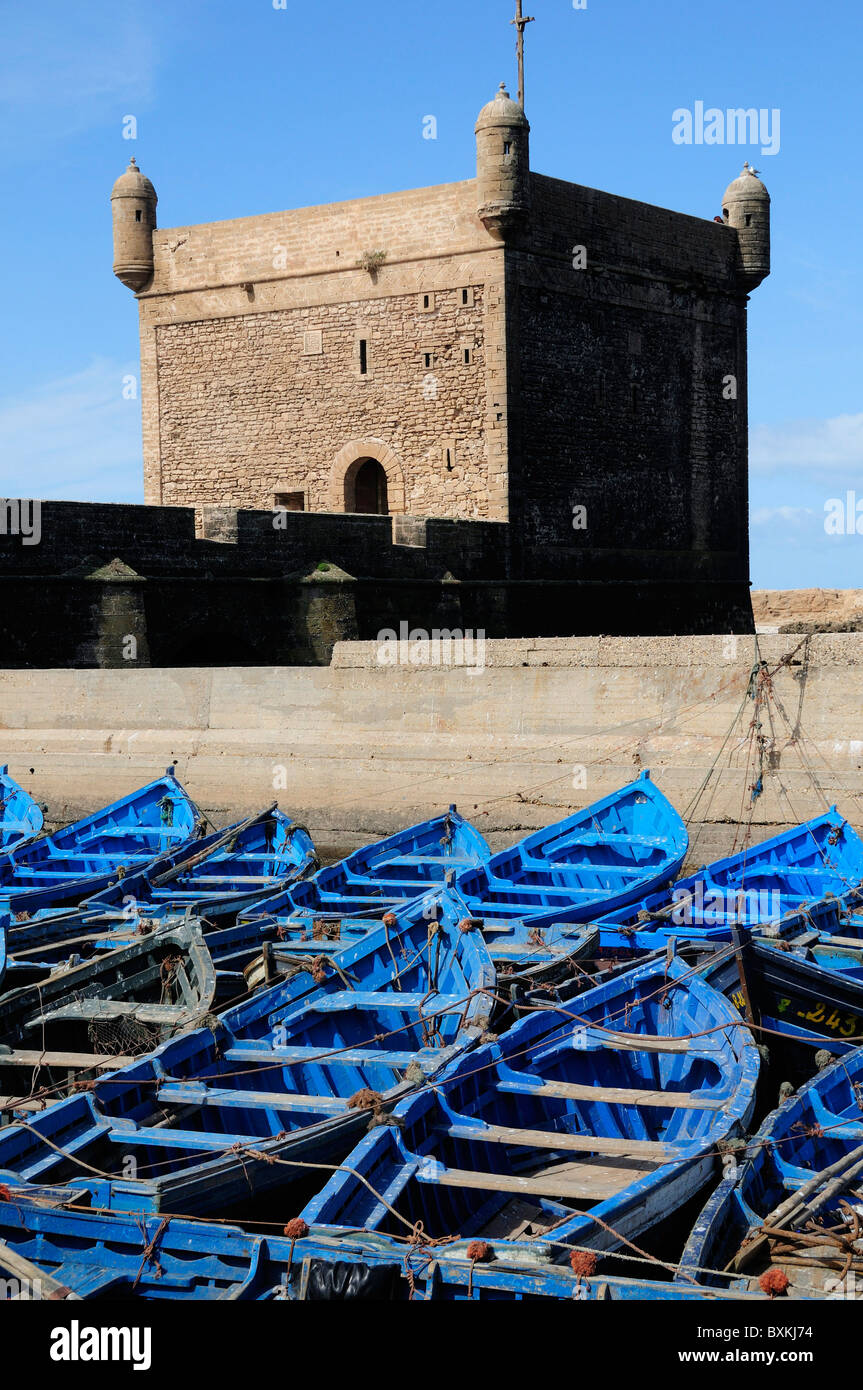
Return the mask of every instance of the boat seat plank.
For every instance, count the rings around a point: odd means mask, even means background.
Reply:
[[[721,1110],[727,1103],[726,1099],[700,1098],[697,1092],[666,1091],[630,1088],[616,1088],[583,1084],[548,1081],[534,1084],[502,1078],[496,1084],[498,1089],[525,1095],[614,1104],[642,1106],[655,1106],[659,1108]]]
[[[352,990],[308,1000],[307,1007],[315,1012],[330,1012],[380,1006],[400,1010],[421,1010],[426,1015],[453,1007],[466,1007],[468,1001],[463,995],[443,994],[408,993],[394,990],[368,991]]]
[[[417,1179],[447,1186],[523,1195],[542,1196],[558,1200],[601,1201],[616,1195],[635,1181],[649,1174],[653,1168],[617,1168],[586,1164],[567,1164],[557,1176],[553,1170],[543,1174],[525,1177],[508,1174],[485,1174],[470,1170],[444,1169],[429,1174],[418,1172]]]
[[[215,1133],[204,1131],[140,1126],[130,1130],[123,1128],[108,1131],[104,1137],[111,1142],[130,1148],[143,1147],[165,1149],[178,1149],[222,1153],[236,1145],[252,1148],[266,1141],[259,1136],[228,1133]]]
[[[334,1054],[332,1049],[310,1046],[286,1046],[275,1049],[246,1044],[241,1040],[225,1052],[225,1060],[230,1063],[255,1063],[287,1066],[309,1062],[324,1061],[327,1065],[375,1063],[385,1063],[396,1068],[408,1068],[414,1060],[423,1061],[416,1052],[366,1048],[360,1047]],[[441,1049],[431,1058],[434,1063],[446,1052]]]
[[[50,1298],[59,1301],[67,1300],[80,1301],[80,1295],[72,1291],[45,1269],[33,1263],[19,1254],[4,1242],[0,1242],[0,1269],[20,1282],[22,1287],[19,1293],[11,1296],[10,1301],[26,1301],[32,1299]]]
[[[489,943],[489,948],[493,955],[499,957],[504,956],[523,957],[527,962],[540,963],[547,956],[558,956],[563,960],[571,955],[571,945],[581,940],[585,946],[590,945],[590,935],[586,932],[574,932],[560,935],[542,945],[532,941],[513,941],[503,942],[493,941]]]
[[[573,1134],[562,1132],[516,1128],[489,1124],[482,1126],[454,1123],[444,1131],[452,1138],[554,1150],[592,1153],[604,1155],[641,1157],[662,1162],[670,1162],[683,1156],[684,1151],[676,1146],[654,1141],[624,1138],[600,1137],[584,1134]]]
[[[73,1068],[84,1068],[114,1069],[131,1063],[137,1059],[131,1056],[96,1053],[84,1053],[34,1049],[16,1049],[0,1052],[0,1067],[7,1066],[35,1067],[40,1065]]]
[[[194,888],[204,885],[218,885],[227,888],[237,885],[265,886],[278,887],[281,879],[270,874],[264,875],[213,875],[190,875],[183,877],[178,877],[175,881],[179,890],[191,892]]]
[[[131,1017],[140,1023],[154,1026],[173,1025],[189,1013],[189,1006],[184,1004],[170,1005],[143,1004],[132,1001],[104,999],[96,997],[52,1008],[28,1020],[25,1026],[27,1030],[39,1029],[47,1023],[88,1020],[103,1023]]]
[[[314,1112],[324,1114],[338,1114],[346,1109],[347,1098],[308,1095],[286,1092],[256,1092],[245,1090],[218,1089],[211,1086],[201,1087],[175,1082],[168,1082],[159,1086],[157,1093],[158,1100],[177,1104],[235,1108],[294,1110]]]
[[[384,871],[396,866],[437,865],[454,868],[463,867],[476,867],[476,859],[468,856],[406,854],[393,857],[378,869],[377,867],[368,870],[370,874],[375,874],[380,871]]]
[[[614,1050],[677,1054],[689,1053],[694,1050],[690,1039],[641,1034],[617,1033],[588,1029],[593,1041],[594,1036],[601,1046]]]

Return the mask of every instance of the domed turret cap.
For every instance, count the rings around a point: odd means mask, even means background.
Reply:
[[[111,197],[129,197],[141,199],[151,198],[156,203],[157,195],[153,184],[138,168],[134,157],[132,157],[128,168],[116,181],[113,187]]]
[[[723,197],[723,204],[729,201],[734,201],[743,198],[749,199],[758,198],[769,203],[770,199],[768,192],[764,184],[751,167],[747,160],[744,164],[742,172],[727,188]]]
[[[523,109],[520,104],[512,99],[506,89],[505,83],[502,82],[493,100],[485,105],[479,114],[475,128],[476,132],[494,126],[509,127],[520,125],[529,129],[529,124]]]

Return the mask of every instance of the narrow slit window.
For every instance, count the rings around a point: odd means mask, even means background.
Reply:
[[[509,157],[511,153],[512,147],[511,142],[505,141],[504,144],[504,156]]]
[[[366,375],[368,371],[368,346],[366,338],[359,341],[359,353],[360,375]]]
[[[426,352],[424,355],[424,366],[429,370],[433,365],[433,354],[430,352]]]
[[[142,222],[142,209],[136,209],[135,218],[136,222]]]
[[[464,348],[464,365],[470,365],[472,360],[471,348]]]
[[[427,293],[423,298],[423,307],[427,309],[430,307],[430,297]]]
[[[461,296],[462,294],[462,305],[468,306],[469,302],[469,291],[466,289],[462,289]]]

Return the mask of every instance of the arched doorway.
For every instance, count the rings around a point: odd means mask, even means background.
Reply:
[[[344,504],[346,512],[384,515],[388,514],[387,475],[381,463],[373,457],[368,457],[357,460],[347,471],[344,482],[345,496]]]

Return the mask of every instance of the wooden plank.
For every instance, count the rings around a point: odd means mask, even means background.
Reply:
[[[605,1137],[509,1127],[488,1124],[481,1126],[454,1123],[445,1130],[452,1138],[556,1150],[592,1153],[613,1156],[630,1156],[665,1162],[680,1158],[684,1152],[680,1148],[660,1142],[645,1140]]]
[[[418,1058],[415,1052],[357,1047],[334,1054],[332,1048],[305,1046],[264,1047],[246,1044],[245,1040],[240,1040],[237,1044],[226,1050],[225,1060],[230,1063],[250,1063],[266,1066],[291,1066],[320,1061],[332,1066],[357,1065],[368,1063],[382,1064],[405,1070]],[[432,1055],[427,1064],[429,1069],[433,1069],[435,1060]]]
[[[420,1175],[424,1181],[433,1181],[441,1185],[506,1193],[583,1201],[600,1201],[616,1195],[632,1183],[647,1175],[651,1169],[628,1169],[596,1166],[568,1164],[558,1177],[553,1172],[531,1177],[522,1177],[510,1174],[484,1174],[469,1170],[445,1169],[434,1174],[430,1179]]]
[[[549,1081],[534,1085],[511,1082],[503,1079],[497,1082],[498,1089],[531,1096],[541,1096],[615,1104],[652,1106],[670,1108],[720,1110],[727,1104],[727,1100],[699,1099],[696,1093],[623,1088],[597,1087],[585,1084],[556,1082]]]
[[[688,1053],[691,1049],[690,1040],[685,1038],[665,1037],[655,1035],[603,1032],[598,1034],[598,1039],[602,1046],[614,1050],[623,1050],[639,1052],[670,1053]]]
[[[20,1282],[24,1288],[11,1301],[28,1301],[33,1299],[70,1300],[80,1301],[78,1295],[66,1288],[45,1271],[17,1253],[4,1242],[0,1242],[0,1269]]]
[[[825,934],[822,940],[821,934],[816,934],[817,938],[821,945],[825,947],[836,946],[848,949],[852,949],[863,954],[863,938],[857,937],[848,937],[830,934],[830,935]]]
[[[66,1052],[18,1048],[0,1051],[0,1066],[55,1066],[73,1069],[84,1068],[112,1069],[127,1065],[138,1059],[131,1056],[113,1056],[109,1054]]]
[[[341,1114],[347,1110],[347,1098],[320,1096],[286,1092],[257,1092],[245,1090],[220,1089],[211,1085],[203,1087],[167,1081],[158,1087],[157,1098],[158,1102],[183,1105],[266,1110],[296,1111],[326,1114]]]
[[[35,1100],[27,1097],[5,1096],[0,1095],[0,1110],[16,1109],[21,1111],[42,1112],[51,1101],[45,1100]]]
[[[586,948],[591,946],[591,939],[583,933],[560,934],[553,940],[539,944],[534,941],[506,942],[492,941],[488,943],[490,951],[494,957],[511,956],[522,957],[528,962],[537,962],[545,955],[563,960],[573,958],[572,946],[580,941]]]

